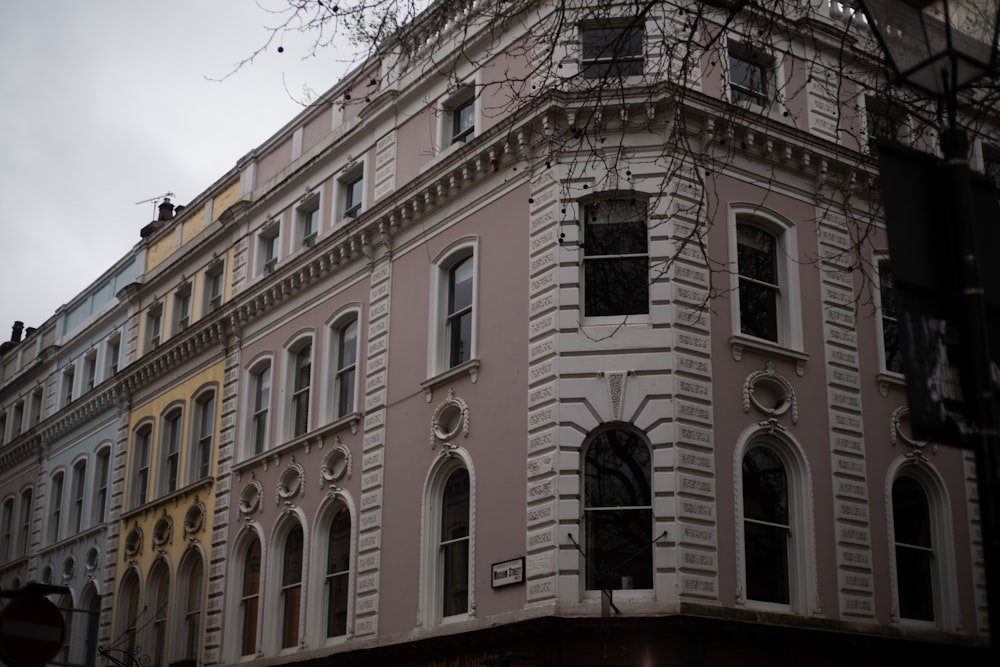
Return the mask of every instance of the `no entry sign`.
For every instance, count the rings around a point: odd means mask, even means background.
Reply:
[[[12,600],[0,613],[0,657],[14,667],[38,667],[52,660],[63,646],[65,635],[65,625],[63,617],[58,608],[47,598],[37,595],[27,595]]]

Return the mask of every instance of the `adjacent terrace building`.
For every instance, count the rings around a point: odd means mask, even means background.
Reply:
[[[100,551],[101,646],[111,657],[149,658],[155,665],[397,664],[613,665],[827,663],[985,662],[988,635],[974,465],[968,453],[917,441],[910,435],[870,138],[889,135],[930,150],[935,129],[918,107],[888,99],[866,28],[841,4],[787,2],[729,8],[728,3],[439,2],[181,210],[167,203],[130,256],[135,263],[100,328],[65,329],[61,315],[3,351],[1,515],[10,556],[0,570],[3,586],[65,572],[69,549]],[[112,461],[109,523],[98,526],[96,494],[85,496],[95,528],[77,541],[76,468],[97,490],[103,451]],[[996,117],[975,117],[974,167],[990,171]],[[101,422],[83,428],[74,406],[105,388],[117,399]],[[89,388],[88,353],[105,369],[110,341],[116,341],[121,368]],[[36,381],[45,389],[40,425],[27,417]]]

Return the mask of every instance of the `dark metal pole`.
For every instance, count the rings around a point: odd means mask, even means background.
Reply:
[[[978,485],[978,495],[991,643],[993,652],[1000,652],[1000,573],[996,570],[1000,562],[996,502],[1000,468],[1000,443],[993,386],[986,314],[985,294],[977,258],[976,222],[973,209],[971,177],[968,161],[968,141],[965,131],[955,126],[953,113],[950,108],[949,128],[942,133],[941,144],[944,160],[942,166],[947,176],[951,222],[958,239],[957,277],[959,282],[964,356],[962,372],[963,392],[974,417],[974,429],[966,436],[975,454]]]

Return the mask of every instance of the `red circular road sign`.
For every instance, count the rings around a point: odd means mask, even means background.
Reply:
[[[0,656],[14,667],[37,667],[45,664],[55,657],[63,645],[65,637],[65,621],[57,606],[47,598],[36,595],[27,595],[12,600],[0,613]]]

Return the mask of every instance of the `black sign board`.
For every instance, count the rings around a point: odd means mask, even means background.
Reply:
[[[889,142],[878,143],[883,198],[899,327],[899,336],[914,438],[955,446],[967,446],[967,436],[975,430],[970,407],[963,398],[961,369],[970,352],[963,326],[965,302],[960,296],[958,230],[954,228],[949,175],[937,157]],[[986,178],[973,178],[971,210],[974,217],[977,256],[981,283],[985,289],[989,330],[1000,333],[1000,229],[1000,214],[996,190]],[[991,339],[990,358],[1000,360],[1000,346]]]

